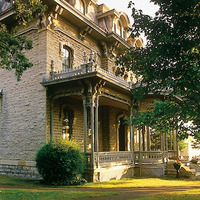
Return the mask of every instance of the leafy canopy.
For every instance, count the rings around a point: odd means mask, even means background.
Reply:
[[[142,11],[134,8],[134,3],[130,2],[128,7],[132,7],[132,15],[134,21],[132,33],[133,37],[138,37],[142,31],[147,39],[147,45],[143,48],[132,48],[128,50],[123,54],[119,54],[117,58],[117,64],[119,64],[122,75],[125,70],[132,70],[141,79],[138,79],[133,90],[133,95],[138,102],[150,93],[157,95],[163,95],[164,101],[157,101],[153,107],[145,113],[137,113],[133,120],[136,125],[140,126],[146,124],[163,131],[167,132],[171,129],[178,129],[180,137],[185,138],[190,133],[200,140],[200,65],[200,0],[152,0],[150,1],[159,6],[159,9],[154,17],[144,15]]]
[[[4,68],[8,70],[10,70],[15,69],[15,73],[17,77],[17,80],[20,80],[23,71],[31,67],[32,67],[32,63],[28,60],[24,54],[24,50],[30,50],[32,47],[32,43],[29,39],[28,41],[25,36],[17,35],[17,29],[16,29],[18,25],[22,25],[25,26],[29,22],[35,18],[39,17],[43,15],[47,8],[48,7],[44,6],[40,0],[15,0],[14,2],[13,0],[13,5],[14,17],[17,22],[17,26],[11,28],[7,26],[7,25],[0,21],[0,68]]]

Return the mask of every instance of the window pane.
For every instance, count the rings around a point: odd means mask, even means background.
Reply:
[[[76,3],[75,8],[79,10],[80,12],[84,14],[84,5],[82,1],[83,0],[77,0]]]
[[[116,33],[121,36],[122,28],[122,27],[119,21],[118,20],[117,25]]]
[[[65,48],[64,49],[64,53],[62,61],[62,66],[63,70],[70,68],[70,53],[69,49]]]

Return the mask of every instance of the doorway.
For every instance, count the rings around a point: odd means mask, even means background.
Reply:
[[[127,150],[127,146],[126,143],[127,145],[126,130],[126,125],[123,117],[121,117],[119,121],[120,122],[119,129],[119,151],[125,151]]]

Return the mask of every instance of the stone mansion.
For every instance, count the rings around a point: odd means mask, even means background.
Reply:
[[[104,181],[137,175],[154,176],[161,176],[165,174],[165,170],[168,159],[177,155],[177,144],[175,131],[168,136],[161,133],[155,134],[150,127],[145,126],[142,130],[135,129],[133,124],[125,124],[124,119],[132,117],[136,109],[143,111],[153,104],[155,97],[149,96],[136,105],[132,93],[135,76],[129,73],[126,79],[115,75],[117,69],[114,58],[110,55],[115,55],[118,47],[129,48],[133,46],[143,47],[143,42],[141,38],[131,38],[129,33],[130,23],[129,18],[126,13],[109,8],[104,4],[99,5],[97,0],[43,0],[48,7],[46,14],[41,19],[35,19],[25,27],[20,27],[18,34],[24,35],[33,42],[33,48],[25,53],[29,60],[33,63],[33,67],[25,71],[22,76],[21,81],[17,81],[13,71],[0,69],[0,174],[32,178],[39,178],[35,165],[35,155],[38,149],[46,142],[61,137],[75,141],[79,144],[87,159],[86,178],[91,181]],[[4,0],[0,1],[0,22],[9,23],[14,20],[13,16],[12,7]]]

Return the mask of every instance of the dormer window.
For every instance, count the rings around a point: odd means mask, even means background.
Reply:
[[[120,22],[121,21],[118,21],[116,27],[116,33],[121,36],[122,36],[122,26]]]
[[[70,48],[65,45],[63,47],[63,51],[62,66],[63,71],[64,70],[68,69],[72,67],[71,64],[72,66],[72,52]]]
[[[81,13],[85,14],[84,4],[82,0],[76,0],[75,8],[79,10]]]

